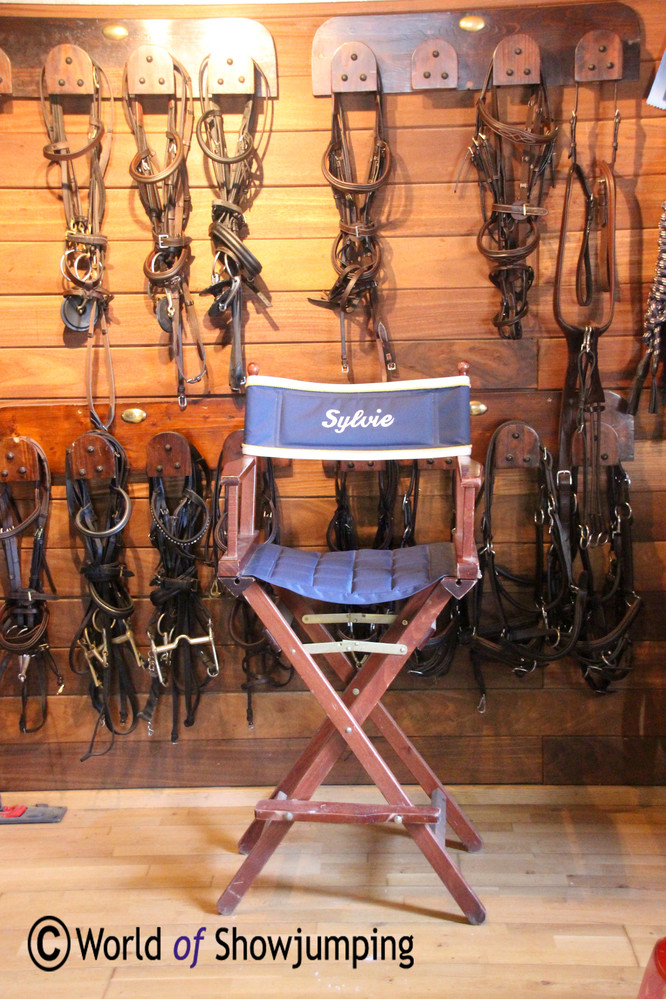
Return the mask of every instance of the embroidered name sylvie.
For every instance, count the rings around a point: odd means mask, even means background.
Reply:
[[[340,410],[330,408],[326,413],[326,420],[320,424],[325,428],[335,428],[335,433],[343,433],[347,428],[390,427],[394,422],[394,417],[390,414],[380,415],[383,410],[377,409],[376,414],[365,415],[365,411],[361,409],[356,411],[353,416],[340,416]]]

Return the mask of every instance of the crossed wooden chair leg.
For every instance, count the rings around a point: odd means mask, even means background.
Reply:
[[[331,670],[347,685],[343,693],[336,692],[307,648],[262,587],[253,581],[243,595],[298,672],[327,715],[307,747],[269,798],[256,803],[255,818],[239,842],[239,850],[247,857],[217,902],[221,915],[230,915],[296,821],[367,823],[388,822],[403,824],[471,924],[484,922],[485,908],[447,853],[445,835],[447,821],[468,851],[476,851],[483,845],[477,832],[380,700],[410,655],[430,635],[432,623],[453,595],[460,596],[473,584],[445,578],[408,600],[382,638],[381,644],[400,648],[399,652],[372,651],[358,671],[342,651],[322,651]],[[348,745],[386,800],[386,806],[310,800]],[[430,805],[413,804],[398,780],[361,727],[370,718],[419,785],[430,796]],[[301,596],[284,591],[279,600],[300,622],[299,627],[317,644],[333,642],[330,634],[320,622],[307,620],[315,616]]]

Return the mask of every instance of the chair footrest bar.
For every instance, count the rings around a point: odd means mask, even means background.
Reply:
[[[311,643],[303,643],[302,647],[312,655],[328,653],[343,652],[382,653],[388,655],[406,655],[408,650],[406,645],[399,643],[386,643],[378,641],[368,641],[345,639],[340,641]]]
[[[313,821],[333,823],[357,823],[368,824],[392,822],[398,824],[436,824],[442,816],[441,808],[430,805],[393,806],[386,804],[347,803],[290,799],[266,799],[256,802],[255,815],[257,819],[272,821],[279,820],[290,822],[297,821]]]
[[[397,615],[392,613],[347,612],[345,613],[331,612],[330,613],[304,614],[302,620],[304,624],[320,623],[324,624],[333,623],[366,623],[370,624],[374,623],[391,624],[396,619]]]

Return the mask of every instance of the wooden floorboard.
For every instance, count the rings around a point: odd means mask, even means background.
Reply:
[[[635,999],[654,942],[666,933],[666,789],[617,787],[460,786],[453,793],[484,838],[484,851],[469,855],[452,848],[451,854],[487,907],[487,922],[474,928],[465,922],[410,838],[395,826],[357,827],[297,823],[231,919],[216,915],[215,900],[239,865],[236,844],[264,788],[14,792],[3,795],[3,805],[47,803],[68,807],[62,824],[0,827],[0,950],[4,975],[28,999],[48,993],[57,999],[122,999],[286,995],[307,998],[338,993],[374,997],[411,996],[576,999]],[[32,923],[48,914],[63,920],[74,940],[68,961],[49,974],[31,965],[27,942]],[[113,943],[108,954],[83,959],[76,938],[77,927],[83,936],[104,929],[105,939],[128,937],[126,958],[113,959]],[[258,959],[266,939],[301,942],[303,955]],[[351,801],[378,800],[367,787],[325,788],[326,798]],[[307,938],[312,954],[329,939],[329,960],[312,960],[304,950]],[[376,959],[359,959],[366,942],[377,949]],[[47,950],[61,942],[50,934],[43,939]],[[198,931],[201,939],[195,963],[193,940]]]

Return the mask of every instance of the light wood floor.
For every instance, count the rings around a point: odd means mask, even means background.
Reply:
[[[216,898],[239,864],[235,842],[252,816],[252,805],[264,792],[252,789],[6,793],[2,804],[63,804],[68,810],[61,825],[0,827],[0,969],[5,986],[25,999],[47,995],[52,999],[185,999],[203,997],[333,996],[475,999],[533,999],[635,999],[646,963],[657,939],[666,934],[666,788],[475,787],[454,788],[454,793],[484,837],[484,851],[475,855],[451,851],[489,911],[483,926],[468,926],[404,830],[297,824],[231,919],[216,915]],[[358,962],[306,960],[294,969],[295,958],[216,960],[224,951],[214,936],[221,927],[247,938],[353,936],[397,941],[396,957]],[[127,960],[82,959],[75,939],[67,964],[50,974],[34,969],[28,954],[27,935],[36,919],[57,915],[69,929],[129,936]],[[138,960],[133,937],[138,926],[143,940],[161,927],[161,960]],[[327,789],[326,798],[378,801],[367,788]],[[198,958],[175,959],[174,945],[180,954],[203,926]],[[413,936],[413,968],[400,955],[401,938]]]

